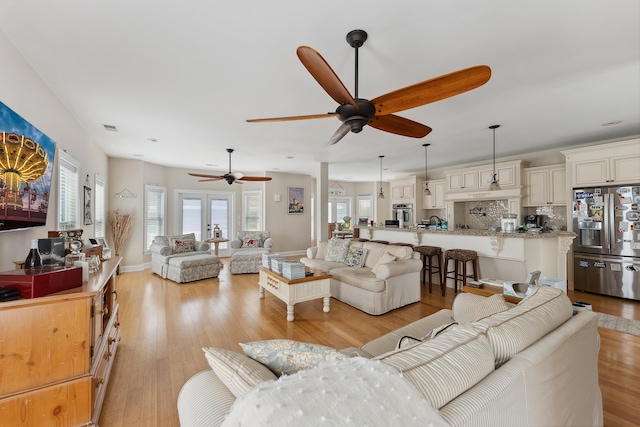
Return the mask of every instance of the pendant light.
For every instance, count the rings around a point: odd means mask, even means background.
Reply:
[[[501,190],[501,188],[498,182],[495,165],[495,130],[501,125],[493,125],[488,128],[493,130],[493,172],[492,177],[489,188],[490,191],[494,191]]]
[[[382,159],[384,158],[384,154],[379,156],[380,160],[380,186],[378,194],[378,198],[380,199],[384,199],[385,198],[383,190],[382,177]]]
[[[428,163],[427,158],[427,147],[431,145],[427,143],[423,144],[425,148],[425,183],[423,193],[423,195],[427,196],[431,196],[432,194],[428,186],[428,177],[427,173],[428,173],[427,167]]]

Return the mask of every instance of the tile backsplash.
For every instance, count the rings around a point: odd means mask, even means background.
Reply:
[[[481,201],[465,202],[464,213],[464,222],[472,229],[488,229],[493,226],[497,227],[501,226],[501,220],[503,215],[509,213],[508,208],[508,201],[506,200]],[[555,230],[566,230],[567,225],[566,210],[565,206],[544,206],[540,207],[525,207],[520,218],[520,223],[524,223],[526,216],[531,214],[544,215],[548,218],[548,222],[547,226]]]
[[[502,215],[509,213],[508,208],[508,200],[503,200],[479,201],[464,202],[464,224],[469,226],[470,229],[475,229],[486,230],[493,226],[499,227],[501,224]]]
[[[464,218],[460,217],[455,224],[449,224],[449,228],[453,228],[457,225],[466,225],[471,229],[486,230],[493,226],[500,227],[502,216],[508,213],[508,200],[503,200],[456,202],[464,204]],[[566,210],[565,206],[544,206],[540,207],[529,207],[523,208],[522,216],[520,218],[520,223],[523,223],[526,216],[531,214],[544,215],[548,217],[548,222],[547,226],[555,230],[566,230],[567,225]],[[432,210],[424,210],[425,217],[424,220],[428,220],[429,216],[436,215],[443,219],[446,215],[445,209],[434,209]],[[457,208],[455,212],[460,212]]]

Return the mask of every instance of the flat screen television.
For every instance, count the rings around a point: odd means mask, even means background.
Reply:
[[[30,228],[46,225],[54,162],[56,143],[2,102],[0,102],[0,232]]]

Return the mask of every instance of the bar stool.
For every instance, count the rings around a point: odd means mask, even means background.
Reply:
[[[461,288],[466,285],[467,278],[472,278],[477,281],[478,267],[477,262],[478,256],[476,251],[460,249],[451,249],[444,252],[444,261],[445,273],[444,282],[446,286],[446,279],[450,278],[454,280],[454,292],[457,293],[458,286],[458,282],[461,282]],[[472,274],[467,274],[467,263],[471,261],[471,266],[473,270]],[[454,270],[448,270],[449,263],[450,259],[454,261]],[[459,273],[459,267],[460,263],[462,267],[462,273]],[[454,274],[451,277],[450,274]]]
[[[367,242],[370,240],[365,238],[361,238],[357,237],[359,238],[352,238],[351,241],[356,242]]]
[[[380,240],[370,240],[371,243],[390,244],[389,243],[388,241]]]
[[[441,288],[442,294],[444,297],[445,291],[443,276],[444,271],[442,267],[442,251],[440,247],[430,246],[415,246],[414,251],[420,254],[423,264],[421,275],[421,280],[423,284],[426,284],[426,276],[428,271],[428,276],[429,292],[432,293],[432,278],[433,274],[438,274],[439,283]],[[439,261],[438,262],[437,268],[435,264],[435,260]]]

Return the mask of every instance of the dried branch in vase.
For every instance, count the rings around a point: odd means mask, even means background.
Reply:
[[[109,223],[113,235],[114,245],[114,249],[116,256],[120,256],[120,250],[123,246],[128,236],[132,224],[135,218],[135,210],[126,211],[118,209],[109,212]]]

